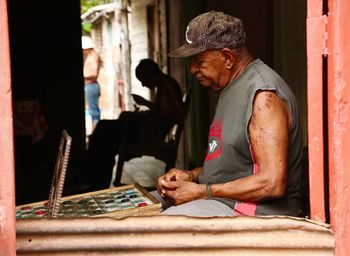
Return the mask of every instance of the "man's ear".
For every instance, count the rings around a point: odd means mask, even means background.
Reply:
[[[236,56],[235,52],[228,48],[224,48],[221,50],[221,54],[224,60],[225,66],[228,69],[232,69],[236,60]]]

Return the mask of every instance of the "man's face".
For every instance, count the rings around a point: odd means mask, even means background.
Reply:
[[[155,84],[154,77],[152,75],[145,73],[139,78],[139,79],[142,85],[142,86],[146,87],[150,89],[154,89],[155,88]]]
[[[229,70],[226,69],[225,64],[225,59],[221,54],[220,50],[208,50],[206,51],[195,55],[191,58],[190,69],[190,73],[200,82],[202,86],[207,87],[211,87],[212,89],[217,91],[223,89],[227,85],[230,80],[229,74]]]

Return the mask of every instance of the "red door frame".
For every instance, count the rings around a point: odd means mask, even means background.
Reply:
[[[350,246],[348,242],[350,238],[350,212],[348,208],[350,204],[350,85],[350,74],[349,70],[350,64],[350,18],[348,14],[350,10],[350,2],[341,0],[324,0],[328,9],[323,17],[323,0],[308,0],[307,37],[308,79],[308,114],[309,154],[310,196],[311,218],[315,220],[325,221],[325,211],[329,210],[331,222],[335,237],[337,256],[346,256],[350,254]],[[324,170],[328,171],[329,186],[324,186]],[[322,55],[326,56],[326,67],[322,67]],[[322,107],[327,104],[327,112],[325,117]],[[327,83],[327,92],[323,92],[323,83]],[[329,198],[325,198],[325,189],[329,189]],[[323,149],[328,144],[327,154],[325,157]],[[322,134],[325,124],[328,134]],[[326,201],[329,200],[329,209],[325,209]],[[327,81],[323,81],[323,77],[327,77]],[[323,93],[327,93],[327,97],[323,97]],[[322,76],[324,71],[328,76]],[[324,163],[329,163],[325,167]]]
[[[12,119],[12,91],[11,84],[10,61],[9,35],[8,24],[7,0],[0,0],[0,101],[1,105],[0,118],[0,254],[8,256],[16,255],[15,246],[16,242],[15,221],[15,200],[14,177],[13,130]]]
[[[336,249],[336,255],[340,256],[350,255],[350,246],[348,242],[350,239],[350,210],[348,209],[350,205],[350,25],[350,19],[349,15],[350,9],[350,2],[342,0],[328,0],[329,11],[328,26],[329,41],[328,45],[330,53],[328,57],[328,126],[329,134],[328,138],[329,150],[329,171],[330,219],[335,233]]]
[[[324,124],[323,109],[323,66],[322,62],[323,48],[324,48],[322,43],[325,29],[324,25],[323,8],[323,3],[319,0],[308,0],[307,23],[307,71],[308,113],[308,138],[309,160],[310,199],[310,213],[312,219],[324,222],[325,220],[325,205],[324,170],[324,137],[323,128]]]

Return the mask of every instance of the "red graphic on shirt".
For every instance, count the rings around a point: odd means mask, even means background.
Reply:
[[[256,215],[256,212],[257,204],[253,202],[237,202],[237,203],[234,208],[235,215],[243,215],[252,216]]]
[[[223,121],[221,120],[214,120],[212,124],[211,124],[208,141],[208,146],[205,161],[206,162],[216,158],[221,155],[222,147],[222,127]]]

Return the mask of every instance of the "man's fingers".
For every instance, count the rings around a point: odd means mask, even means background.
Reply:
[[[158,193],[163,197],[165,196],[166,190],[163,186],[158,186],[157,189]]]
[[[161,180],[161,184],[167,189],[171,189],[173,190],[179,187],[180,183],[179,185],[179,182],[175,181],[171,181]]]
[[[157,190],[159,194],[163,197],[164,197],[166,190],[167,189],[163,186],[162,181],[166,179],[164,178],[166,177],[163,176],[159,177],[159,178],[157,182]]]
[[[174,193],[177,193],[173,190],[167,190],[164,195],[165,196],[173,201],[173,197]]]

